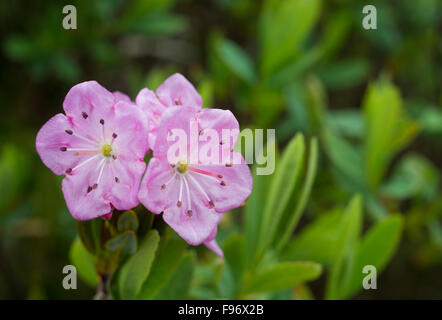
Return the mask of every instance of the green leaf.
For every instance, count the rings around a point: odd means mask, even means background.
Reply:
[[[265,248],[273,241],[277,227],[289,202],[299,178],[303,162],[305,148],[304,143],[304,138],[302,134],[297,134],[291,141],[281,157],[280,163],[276,168],[275,174],[270,184],[264,212],[260,236],[258,240],[258,255],[262,255]]]
[[[252,84],[256,80],[256,76],[253,63],[246,53],[238,46],[233,42],[227,39],[219,38],[215,43],[215,49],[218,56],[229,69],[231,72],[246,82]]]
[[[125,256],[136,253],[137,247],[137,242],[135,233],[131,230],[128,230],[121,234],[115,236],[107,241],[105,245],[106,249],[112,252],[116,252],[118,251],[122,252]]]
[[[223,246],[223,249],[225,260],[229,268],[234,279],[237,284],[241,283],[245,269],[245,250],[244,239],[241,235],[235,234],[226,240]]]
[[[303,42],[313,27],[319,16],[321,1],[317,0],[269,0],[265,2],[259,22],[259,32],[262,56],[261,59],[261,68],[262,74],[266,77],[279,69],[288,62],[300,52]]]
[[[100,237],[102,228],[103,220],[100,218],[84,221],[77,221],[77,228],[79,236],[86,249],[92,254],[97,253],[100,249]]]
[[[256,165],[252,168],[253,178],[253,186],[251,194],[247,201],[247,205],[245,209],[245,233],[247,262],[249,266],[254,263],[253,259],[255,258],[257,251],[257,245],[260,238],[260,233],[262,226],[262,219],[264,211],[263,209],[265,204],[264,200],[268,192],[268,187],[272,179],[273,175],[257,175],[257,167]],[[270,152],[276,152],[276,140],[270,140],[264,150],[270,150]],[[261,150],[261,156],[263,151]],[[275,155],[274,154],[276,160],[276,153]]]
[[[157,256],[153,264],[149,275],[147,279],[143,284],[140,292],[137,297],[139,299],[153,299],[159,291],[167,282],[172,276],[174,272],[177,268],[182,258],[187,246],[186,242],[180,238],[169,239],[163,243],[160,242],[160,246],[158,250]]]
[[[118,230],[121,232],[125,231],[130,230],[136,231],[138,229],[139,223],[137,216],[135,212],[131,210],[127,211],[126,210],[123,214],[122,213],[118,219]]]
[[[326,293],[326,299],[338,299],[342,298],[344,290],[350,279],[350,272],[354,265],[354,260],[356,245],[358,241],[361,230],[362,218],[362,201],[360,196],[354,196],[347,207],[344,212],[339,230],[338,237],[333,250],[335,255],[334,262],[331,268],[327,282]]]
[[[93,255],[89,253],[83,245],[79,237],[76,237],[70,248],[69,256],[72,264],[76,267],[79,276],[83,280],[89,285],[94,288],[98,285],[98,276],[96,271],[94,259]]]
[[[156,230],[151,230],[146,236],[140,246],[138,251],[123,265],[119,275],[119,291],[122,299],[133,299],[139,292],[143,283],[149,275],[152,264],[155,258],[155,253],[157,249],[160,237]]]
[[[160,291],[156,296],[155,299],[166,300],[189,299],[188,298],[190,287],[193,277],[195,266],[195,256],[193,252],[189,250],[183,257],[177,268],[167,283]]]
[[[346,291],[345,297],[351,297],[358,289],[362,287],[363,278],[367,275],[362,273],[363,267],[367,265],[371,265],[377,268],[377,274],[382,271],[388,262],[392,257],[396,249],[399,244],[403,222],[401,216],[397,215],[386,218],[377,224],[369,230],[363,239],[356,252],[356,257],[354,267],[351,272],[350,281]]]
[[[365,156],[365,177],[371,187],[374,188],[378,186],[384,176],[390,162],[394,155],[409,142],[416,135],[418,128],[416,124],[408,119],[404,114],[402,107],[402,101],[399,90],[387,80],[382,79],[369,87],[363,104],[366,130],[365,135],[365,144],[364,148]]]
[[[414,196],[421,196],[427,199],[433,199],[438,195],[439,178],[438,169],[427,159],[425,157],[418,154],[407,154],[395,168],[391,179],[381,189],[383,195],[397,199],[405,199]]]
[[[296,200],[296,205],[294,210],[289,210],[289,215],[284,216],[281,221],[277,234],[275,247],[278,249],[282,248],[287,242],[295,229],[300,218],[304,210],[312,188],[316,173],[317,165],[318,148],[317,141],[314,137],[311,141],[310,146],[308,164],[307,171],[304,183],[299,196]]]
[[[297,284],[316,279],[321,273],[321,267],[319,264],[311,262],[282,262],[257,274],[247,283],[242,292],[244,294],[256,293],[274,291],[280,290]]]
[[[317,218],[307,226],[303,228],[301,233],[294,238],[283,250],[280,255],[280,260],[301,261],[308,260],[318,262],[325,267],[328,267],[332,265],[335,256],[334,251],[339,233],[339,229],[342,219],[340,211],[335,210]]]
[[[328,65],[324,67],[319,70],[319,76],[325,85],[327,87],[331,89],[338,89],[349,88],[354,87],[360,84],[367,79],[370,71],[370,64],[368,60],[359,58],[360,59],[349,59],[336,62]]]

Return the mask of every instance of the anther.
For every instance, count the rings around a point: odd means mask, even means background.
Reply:
[[[87,193],[91,192],[93,190],[91,186],[88,186],[87,191]]]
[[[231,163],[229,163],[224,165],[227,167],[232,167],[233,164]]]
[[[116,139],[117,138],[117,134],[115,133],[112,134],[113,139]]]
[[[212,208],[214,208],[214,206],[215,206],[213,201],[211,199],[209,202],[209,206]]]
[[[220,185],[222,186],[226,186],[226,185],[225,181],[221,181]]]
[[[70,174],[72,172],[72,168],[68,168],[65,172],[68,174]]]
[[[175,105],[180,105],[180,103],[179,99],[175,99],[174,101]]]
[[[60,147],[60,151],[64,152],[68,150],[67,149],[66,147]]]
[[[117,156],[116,155],[112,155],[113,160],[116,160],[117,158]]]
[[[204,134],[204,129],[201,129],[199,132],[199,134],[200,136]]]
[[[119,183],[119,178],[117,177],[115,177],[115,182],[118,183]]]
[[[166,187],[166,185],[164,184],[161,185],[161,190],[164,190]]]
[[[88,118],[88,114],[86,112],[82,112],[82,115],[84,119],[87,119]]]
[[[180,208],[182,204],[182,202],[178,200],[177,203],[177,207]]]
[[[68,129],[66,129],[65,132],[70,135],[74,134],[73,133],[73,131]]]
[[[100,119],[100,124],[104,125],[104,119]]]
[[[192,210],[188,210],[187,213],[189,217],[192,217],[193,213]]]
[[[92,187],[92,189],[97,189],[98,185],[96,182]]]

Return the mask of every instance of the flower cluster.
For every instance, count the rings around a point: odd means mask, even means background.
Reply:
[[[57,114],[46,123],[37,134],[36,148],[44,164],[56,174],[65,176],[62,182],[62,189],[68,209],[76,220],[87,220],[99,217],[108,218],[114,210],[129,210],[141,203],[151,212],[163,215],[164,220],[184,239],[191,245],[204,244],[222,257],[222,252],[215,240],[217,226],[225,212],[241,205],[250,194],[252,186],[252,178],[248,167],[241,155],[231,152],[239,131],[238,123],[231,111],[216,109],[202,109],[202,99],[191,83],[180,74],[173,74],[155,92],[145,88],[140,91],[133,103],[124,93],[110,92],[94,81],[80,83],[69,91],[63,103],[65,114]],[[179,129],[190,138],[192,128],[198,132],[200,149],[215,154],[213,139],[205,136],[208,131],[222,136],[224,130],[228,129],[235,133],[216,144],[218,159],[200,157],[193,161],[192,147],[193,139],[185,140],[183,150],[172,161],[168,154],[174,143],[173,132]],[[153,152],[147,168],[144,159],[149,150]],[[235,162],[224,159],[241,159]]]

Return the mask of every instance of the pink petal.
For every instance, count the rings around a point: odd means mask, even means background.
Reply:
[[[189,107],[185,108],[179,107],[168,107],[161,117],[161,122],[159,127],[157,133],[155,144],[152,148],[154,152],[154,156],[165,157],[167,156],[167,151],[171,145],[175,144],[175,141],[168,141],[171,130],[180,129],[184,131],[187,135],[188,139],[190,138],[190,130],[189,121],[193,119],[198,110],[197,108],[193,108]]]
[[[90,161],[64,178],[62,182],[62,190],[68,208],[72,216],[78,220],[88,220],[108,214],[112,210],[111,201],[111,192],[110,192],[112,176],[109,171],[109,167],[106,165],[99,183],[98,184],[97,189],[88,192],[88,188],[97,183],[99,172],[100,156],[95,159]]]
[[[182,203],[179,209],[177,203],[179,196],[180,183],[178,178],[172,178],[174,173],[165,159],[152,158],[149,163],[147,170],[140,187],[139,198],[140,202],[151,212],[158,213],[164,212],[163,217],[166,222],[184,239],[193,246],[201,243],[210,236],[211,232],[216,226],[221,218],[221,215],[209,207],[206,200],[201,193],[197,192],[196,187],[188,181],[190,190],[191,200],[192,216],[190,217],[187,212],[189,205],[187,199],[186,187],[183,184]],[[163,184],[167,184],[165,188],[161,188]]]
[[[115,208],[119,210],[128,210],[137,206],[139,202],[138,195],[141,178],[145,170],[146,166],[144,161],[120,161],[116,159],[113,165],[113,172],[114,181],[112,181],[112,203]]]
[[[100,125],[100,120],[108,118],[112,112],[111,108],[115,102],[115,98],[113,94],[100,85],[95,81],[89,81],[78,84],[70,89],[63,103],[63,107],[67,116],[85,137],[92,139],[94,139],[100,135],[102,129]]]
[[[116,101],[119,101],[132,102],[129,96],[119,91],[115,91],[112,93]]]
[[[191,172],[192,176],[196,179],[203,189],[214,203],[216,212],[225,212],[240,206],[247,198],[251,193],[253,182],[252,176],[249,168],[240,154],[236,155],[241,158],[243,162],[242,164],[233,164],[232,166],[218,165],[205,165],[201,164],[195,167],[208,172],[222,175],[222,178],[218,179],[220,182],[213,181],[214,179],[206,175],[194,172]],[[221,185],[221,181],[223,181],[225,185]]]
[[[112,124],[113,129],[117,135],[114,142],[118,156],[125,160],[138,160],[143,159],[148,149],[148,133],[147,129],[148,123],[146,115],[138,108],[134,105],[120,100],[114,107],[115,119]]]
[[[219,246],[215,239],[217,232],[217,228],[215,228],[210,235],[204,242],[204,245],[215,253],[220,257],[222,258],[223,256],[223,252],[221,248]]]
[[[149,124],[149,135],[148,139],[149,141],[149,145],[152,146],[155,144],[156,134],[160,121],[162,115],[166,108],[158,99],[154,92],[144,87],[138,94],[136,98],[136,103],[146,114],[148,118]]]
[[[63,174],[69,168],[75,167],[81,160],[79,156],[74,156],[74,152],[66,151],[64,152],[59,149],[65,147],[85,148],[86,149],[90,148],[94,149],[94,146],[70,134],[66,133],[66,130],[74,130],[74,127],[64,114],[57,114],[44,124],[38,133],[36,139],[36,149],[44,164],[56,174],[59,175]]]
[[[166,106],[180,105],[183,106],[198,107],[198,108],[202,107],[202,99],[194,87],[183,75],[177,73],[172,75],[168,78],[160,85],[156,91],[158,97],[161,102]]]

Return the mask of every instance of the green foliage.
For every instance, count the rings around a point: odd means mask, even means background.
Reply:
[[[245,287],[243,290],[243,294],[257,293],[264,292],[275,291],[289,287],[304,282],[316,279],[321,273],[321,266],[318,264],[310,262],[282,262],[258,273],[250,282],[246,283]]]
[[[94,256],[88,252],[81,242],[80,238],[77,237],[72,244],[70,250],[69,255],[71,262],[76,268],[78,274],[82,280],[92,287],[96,287],[98,283],[98,277],[95,266]]]
[[[118,280],[119,292],[122,299],[132,299],[136,297],[140,291],[143,283],[149,275],[152,264],[155,258],[155,253],[159,245],[160,238],[156,230],[151,230],[146,236],[141,244],[139,249],[125,264],[120,271]]]

